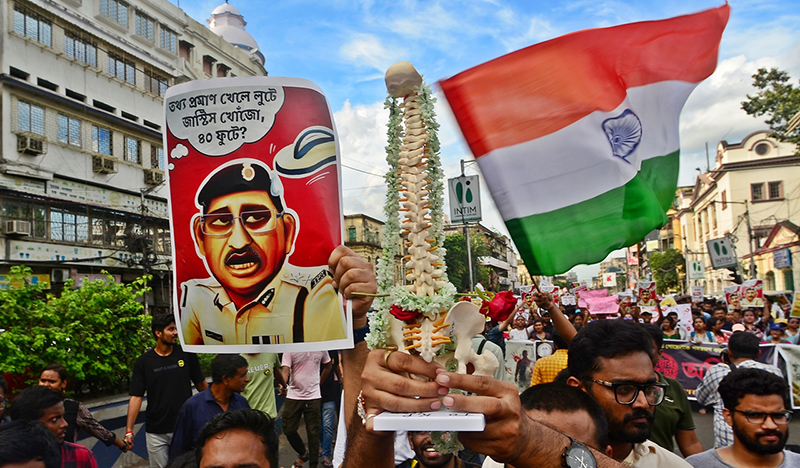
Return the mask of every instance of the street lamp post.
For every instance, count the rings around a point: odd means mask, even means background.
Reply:
[[[469,287],[469,291],[474,291],[474,282],[472,262],[471,249],[469,226],[467,222],[464,221],[464,214],[462,209],[462,222],[464,230],[466,241],[466,246],[468,266]],[[461,177],[465,177],[465,165],[474,163],[477,161],[470,161],[460,160]]]
[[[726,201],[725,204],[739,204],[745,206],[745,211],[743,215],[745,219],[747,226],[748,243],[750,260],[749,265],[749,270],[748,272],[750,279],[754,279],[756,275],[754,259],[754,240],[753,233],[749,211],[749,203],[746,199],[742,202],[734,201]],[[715,199],[710,204],[714,204],[718,203]]]

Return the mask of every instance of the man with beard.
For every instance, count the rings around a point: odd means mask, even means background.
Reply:
[[[129,393],[130,397],[128,408],[125,441],[130,450],[133,446],[134,428],[146,393],[148,400],[145,423],[147,448],[150,468],[163,468],[167,465],[169,449],[178,413],[184,402],[192,396],[191,384],[194,383],[198,391],[203,392],[207,387],[207,382],[204,380],[197,355],[185,353],[177,343],[178,334],[173,314],[155,315],[151,322],[152,331],[157,341],[156,348],[147,351],[138,358],[134,366]]]
[[[181,286],[181,326],[185,343],[213,345],[232,344],[278,344],[345,339],[345,321],[327,266],[301,267],[290,265],[287,260],[293,249],[299,222],[293,212],[285,206],[280,179],[265,165],[255,160],[238,160],[223,167],[208,177],[197,192],[196,205],[200,212],[191,220],[197,254],[202,258],[211,277],[186,281]]]
[[[571,341],[568,355],[569,385],[583,389],[598,402],[605,412],[609,427],[609,441],[612,448],[612,457],[627,466],[643,468],[648,467],[677,467],[686,466],[686,462],[672,452],[648,440],[654,419],[654,408],[663,402],[667,385],[659,382],[653,368],[653,342],[649,335],[638,323],[619,320],[602,320],[587,324]]]
[[[730,364],[717,364],[707,369],[702,382],[697,386],[696,395],[698,403],[706,406],[714,405],[714,421],[715,443],[716,448],[727,446],[733,444],[733,434],[730,426],[725,421],[723,412],[724,401],[720,402],[720,396],[717,390],[721,382],[733,369],[742,368],[755,368],[770,372],[782,378],[781,370],[774,366],[756,361],[760,354],[760,341],[754,334],[745,332],[736,332],[731,335],[728,344],[728,351]]]
[[[68,424],[64,418],[65,412],[61,394],[54,390],[41,386],[34,386],[23,390],[15,399],[10,409],[11,421],[38,421],[51,431],[60,445],[61,455],[61,468],[97,468],[97,463],[91,451],[83,446],[65,441],[66,432]],[[41,455],[46,454],[46,448],[42,447]]]
[[[477,468],[477,465],[464,461],[456,457],[454,453],[443,454],[434,450],[434,445],[431,439],[429,431],[411,431],[407,433],[409,442],[416,455],[411,464],[411,468]]]
[[[170,449],[170,460],[190,451],[193,446],[202,427],[215,416],[230,411],[250,408],[246,399],[240,394],[245,388],[249,380],[247,373],[248,367],[246,359],[239,354],[219,354],[211,362],[212,383],[205,391],[195,394],[184,403],[179,412]]]
[[[790,403],[788,385],[782,378],[764,370],[749,368],[733,370],[720,382],[719,393],[725,406],[723,413],[726,423],[733,429],[733,445],[726,447],[714,449],[689,457],[687,461],[694,467],[711,468],[749,467],[754,466],[787,468],[792,467],[800,467],[800,455],[784,450],[788,436],[788,426],[793,413],[788,410]]]

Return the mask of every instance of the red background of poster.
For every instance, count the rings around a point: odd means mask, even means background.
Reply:
[[[191,227],[191,218],[199,211],[195,204],[195,198],[199,185],[215,168],[235,159],[250,158],[262,161],[274,169],[273,158],[282,148],[293,143],[300,132],[311,126],[323,126],[333,129],[333,123],[325,97],[314,90],[305,88],[285,87],[285,102],[276,115],[275,123],[267,135],[255,143],[245,144],[229,155],[217,157],[206,156],[197,152],[188,141],[178,139],[167,129],[167,161],[175,167],[169,171],[170,183],[170,207],[175,256],[174,269],[178,285],[191,278],[206,278],[211,276],[201,258],[197,255]],[[297,213],[299,230],[296,236],[294,250],[287,262],[300,267],[326,265],[331,251],[341,243],[341,209],[339,195],[339,173],[336,165],[329,165],[302,178],[280,177],[283,186],[286,205]],[[170,159],[170,150],[180,143],[189,149],[188,155],[179,159]],[[326,176],[307,185],[312,180],[326,172]]]

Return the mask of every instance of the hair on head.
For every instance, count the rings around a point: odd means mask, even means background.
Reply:
[[[271,467],[278,467],[279,441],[278,434],[272,418],[262,411],[250,409],[241,409],[220,414],[210,420],[201,430],[197,437],[196,448],[196,456],[197,464],[200,465],[203,449],[208,440],[226,431],[237,429],[248,431],[259,437],[264,446],[266,457]]]
[[[624,320],[601,320],[592,322],[582,328],[572,340],[569,347],[568,366],[571,375],[582,381],[591,379],[594,373],[600,370],[600,358],[612,358],[630,355],[637,352],[644,352],[652,362],[653,356],[653,343],[651,338],[642,328],[640,324]]]
[[[54,434],[40,422],[35,420],[17,420],[8,424],[0,425],[0,467],[12,464],[21,464],[31,461],[40,461],[44,463],[45,468],[61,468],[61,448]]]
[[[725,407],[730,410],[735,409],[743,397],[749,394],[761,396],[772,395],[780,395],[784,401],[785,408],[790,410],[789,387],[786,381],[782,378],[770,372],[761,369],[751,368],[737,368],[724,377],[720,383],[718,390]]]
[[[608,444],[608,424],[603,409],[594,399],[585,392],[577,388],[551,382],[530,387],[520,395],[521,404],[524,410],[535,410],[549,413],[555,411],[566,413],[574,413],[584,411],[588,414],[595,424],[594,444],[597,450],[603,451]],[[582,441],[586,443],[590,441]]]
[[[47,387],[37,385],[25,389],[17,395],[12,404],[9,411],[12,420],[38,420],[44,415],[46,410],[62,402],[62,397],[60,393]]]

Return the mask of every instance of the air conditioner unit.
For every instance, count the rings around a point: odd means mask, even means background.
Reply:
[[[93,172],[98,173],[105,173],[103,174],[113,173],[117,172],[116,167],[116,160],[113,158],[96,155],[92,157],[92,166]]]
[[[30,221],[14,220],[10,221],[5,221],[5,234],[10,235],[30,236],[31,232],[31,225]]]
[[[70,269],[51,269],[51,282],[56,283],[63,283],[67,281],[70,277]]]
[[[26,154],[34,155],[43,154],[45,151],[45,144],[44,140],[36,138],[26,136],[22,135],[18,135],[17,140],[17,151]]]
[[[144,180],[145,184],[152,185],[158,185],[164,182],[165,175],[164,172],[156,169],[145,169],[144,174]]]

